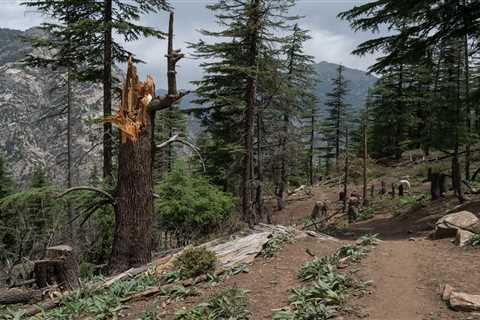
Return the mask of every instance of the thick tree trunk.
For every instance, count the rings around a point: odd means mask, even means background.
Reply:
[[[111,25],[112,19],[112,0],[104,0],[104,22],[105,26],[104,33],[104,44],[103,89],[103,114],[105,118],[110,117],[112,110],[112,96],[111,92],[112,82],[112,29]],[[108,182],[112,182],[113,173],[112,172],[113,168],[112,161],[112,124],[108,122],[104,122],[103,145],[103,176]]]
[[[120,134],[118,164],[118,180],[115,198],[115,226],[110,268],[116,271],[150,262],[153,239],[152,235],[153,215],[153,195],[152,190],[153,186],[152,169],[152,145],[151,140],[152,136],[150,103],[155,91],[153,79],[149,78],[143,83],[139,82],[135,67],[130,59],[128,68],[126,82],[122,94],[122,102],[119,112],[112,120],[120,129]]]
[[[150,161],[152,148],[150,140],[151,131],[150,117],[147,117],[147,121],[137,141],[128,141],[119,145],[118,171],[118,183],[116,197],[115,228],[111,261],[111,268],[118,270],[123,270],[133,266],[145,264],[151,260],[153,213],[153,195],[152,167]]]
[[[314,182],[314,157],[315,137],[315,116],[314,112],[315,112],[314,108],[312,108],[311,125],[310,137],[310,141],[309,168],[309,175],[310,185],[313,186]]]
[[[281,156],[280,175],[278,184],[277,203],[278,210],[281,210],[285,208],[285,201],[284,196],[286,191],[287,185],[287,149],[288,137],[289,117],[286,113],[283,120],[284,124],[284,128],[282,133],[281,148]]]
[[[262,123],[263,119],[262,118],[262,112],[258,112],[257,119],[257,175],[256,198],[256,212],[257,220],[263,220],[264,216],[263,188],[263,179],[264,181],[263,172],[263,163],[262,136],[263,138],[262,131],[263,130]],[[267,216],[267,220],[272,220],[268,218]],[[266,221],[269,223],[272,221]]]
[[[465,35],[464,40],[464,53],[465,75],[465,93],[466,113],[467,141],[466,145],[465,166],[465,179],[468,180],[470,179],[471,149],[471,144],[470,142],[472,133],[471,116],[471,104],[469,100],[470,96],[470,76],[469,53],[468,37],[469,36]]]
[[[367,106],[366,113],[365,115],[363,127],[363,204],[364,206],[368,205],[368,191],[367,193],[368,185],[367,169],[368,155],[368,137],[367,133],[368,125],[368,104]]]
[[[246,104],[244,127],[244,150],[241,191],[242,197],[242,219],[252,227],[254,223],[254,217],[252,205],[252,198],[253,164],[253,149],[254,123],[257,110],[256,100],[257,94],[257,79],[256,75],[248,75],[247,80],[245,100]],[[247,66],[254,68],[257,63],[258,47],[257,49],[258,33],[258,22],[260,18],[260,0],[255,0],[252,6],[252,13],[249,19],[248,24],[250,32],[248,36],[248,48],[250,59]]]
[[[344,191],[343,189],[344,194],[343,207],[344,212],[348,211],[347,210],[348,202],[349,195],[348,197],[349,169],[349,154],[348,150],[349,146],[349,136],[348,127],[347,125],[345,131],[346,135],[345,150],[345,163],[344,172],[345,176],[344,181]]]
[[[67,189],[70,189],[72,186],[72,125],[72,100],[71,75],[71,71],[69,66],[67,69]],[[70,201],[67,202],[68,234],[68,239],[70,243],[73,243],[74,235],[73,221],[74,214],[74,210]]]
[[[440,174],[438,173],[431,173],[431,179],[430,177],[431,187],[431,200],[437,200],[439,199],[441,195],[440,186]]]

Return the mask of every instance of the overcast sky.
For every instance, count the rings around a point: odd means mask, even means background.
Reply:
[[[366,70],[375,60],[374,56],[359,57],[349,54],[361,42],[371,37],[370,33],[354,33],[350,28],[347,22],[336,19],[338,13],[366,1],[344,0],[298,0],[298,4],[292,13],[306,16],[300,22],[303,28],[311,30],[312,39],[306,45],[307,52],[313,56],[317,62],[325,61],[335,63],[362,70]],[[172,0],[169,2],[174,6],[176,15],[175,28],[175,48],[183,48],[188,55],[189,51],[184,42],[194,42],[200,38],[198,29],[216,30],[215,21],[211,13],[204,6],[214,0]],[[165,63],[166,42],[155,39],[146,39],[126,44],[127,48],[147,63],[138,67],[143,76],[150,74],[154,75],[158,83],[157,87],[166,88]],[[23,30],[40,24],[46,19],[34,11],[27,11],[20,5],[21,1],[15,0],[0,0],[0,27]],[[190,58],[181,61],[178,70],[179,88],[191,89],[190,81],[202,78],[202,70],[198,67],[199,61]],[[144,24],[165,30],[168,23],[168,18],[166,14],[160,15],[150,15],[142,18]]]

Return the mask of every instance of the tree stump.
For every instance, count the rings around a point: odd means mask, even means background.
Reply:
[[[34,274],[37,286],[41,288],[53,285],[57,285],[62,289],[71,290],[80,287],[79,277],[80,275],[79,264],[71,246],[61,245],[59,246],[51,247],[47,248],[47,254],[46,259],[42,260],[36,261],[34,267]]]

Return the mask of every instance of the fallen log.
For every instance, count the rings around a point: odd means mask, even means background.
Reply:
[[[42,299],[42,290],[25,289],[13,288],[11,289],[4,289],[0,290],[0,305],[16,304],[23,303],[28,303],[37,302]]]

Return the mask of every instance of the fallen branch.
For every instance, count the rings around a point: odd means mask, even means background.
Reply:
[[[302,230],[304,230],[310,227],[315,226],[319,224],[322,224],[329,221],[331,219],[337,216],[341,213],[344,213],[343,210],[338,210],[333,214],[319,221],[316,221],[309,224],[303,227]]]
[[[0,305],[25,303],[29,303],[29,302],[41,300],[42,294],[42,290],[20,289],[15,288],[13,289],[8,289],[0,290]]]

